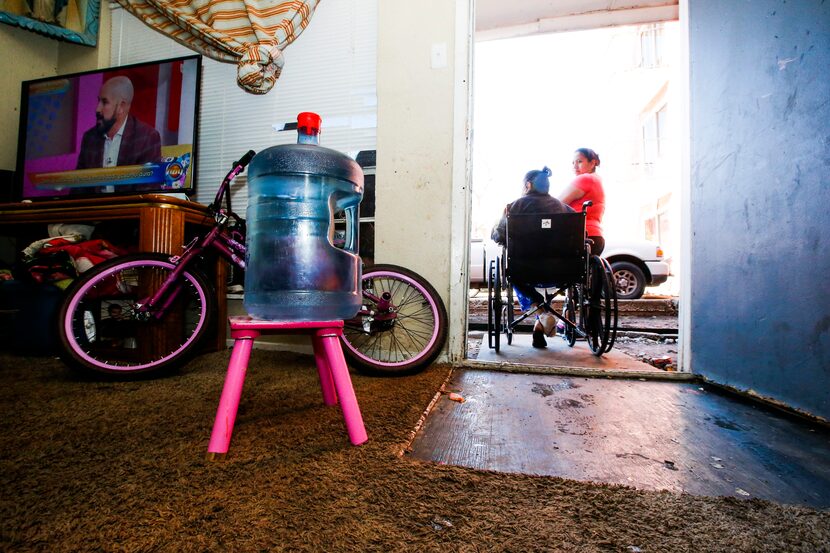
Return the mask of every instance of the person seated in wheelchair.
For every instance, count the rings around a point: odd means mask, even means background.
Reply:
[[[507,215],[526,214],[543,214],[574,213],[573,209],[549,194],[551,170],[546,166],[542,170],[532,170],[526,173],[523,182],[522,196],[505,207],[503,216],[492,231],[491,238],[502,247],[506,246],[507,226]],[[543,295],[535,289],[541,283],[528,283],[511,281],[523,312],[543,306],[547,307]],[[533,347],[542,348],[548,346],[544,336],[552,336],[556,329],[556,319],[550,312],[543,311],[537,316],[533,329]]]

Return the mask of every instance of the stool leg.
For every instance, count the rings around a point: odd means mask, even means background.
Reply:
[[[314,335],[312,338],[313,349],[322,391],[323,398],[325,405],[331,406],[337,404],[337,396],[335,390],[330,367],[325,349],[323,345],[322,340],[319,336]]]
[[[320,338],[326,354],[337,394],[339,398],[350,440],[353,445],[360,445],[368,440],[359,406],[355,396],[351,380],[338,337],[334,335],[325,335]]]
[[[228,451],[237,413],[254,339],[250,337],[236,339],[233,349],[209,444],[207,456],[209,460],[223,457]]]

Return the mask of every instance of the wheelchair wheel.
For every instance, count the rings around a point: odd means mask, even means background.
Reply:
[[[611,324],[609,329],[610,333],[608,343],[605,348],[605,352],[610,351],[615,343],[618,325],[618,300],[616,282],[614,275],[613,269],[608,261],[604,258],[600,258],[605,269],[606,277],[610,283],[611,292],[610,297],[604,296],[607,305],[610,298]]]
[[[575,325],[578,325],[577,313],[578,297],[579,292],[577,286],[570,286],[564,299],[562,314],[565,319],[571,322]],[[569,347],[573,347],[576,341],[577,334],[574,326],[566,323],[562,337]]]
[[[587,306],[587,317],[585,329],[588,336],[588,345],[594,355],[600,356],[608,350],[611,343],[611,331],[612,321],[616,320],[613,314],[616,295],[612,280],[606,272],[604,264],[599,256],[592,256],[589,263],[588,280],[588,288],[586,296]]]
[[[500,335],[502,331],[503,308],[503,304],[501,292],[501,273],[500,258],[496,257],[490,264],[488,278],[488,346],[498,352],[500,347]]]
[[[504,305],[502,293],[502,279],[501,260],[498,256],[495,261],[494,289],[493,310],[494,333],[493,336],[494,348],[497,354],[500,350],[500,346],[501,332],[503,331],[504,309]]]
[[[514,311],[514,306],[513,289],[512,287],[503,276],[502,281],[506,293],[505,318],[504,327],[508,345],[512,345],[513,333],[513,324],[515,316]]]
[[[494,316],[493,305],[493,290],[494,280],[495,260],[492,260],[489,265],[486,279],[487,281],[487,289],[488,293],[487,300],[487,328],[488,346],[491,350],[494,347],[493,340]]]

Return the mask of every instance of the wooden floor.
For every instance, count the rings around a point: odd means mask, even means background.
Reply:
[[[446,387],[464,397],[464,403],[449,400],[446,393],[439,399],[412,443],[413,458],[492,470],[556,476],[575,479],[628,485],[642,489],[680,491],[699,495],[753,497],[820,508],[830,508],[830,431],[825,427],[775,411],[698,383],[578,377],[542,374],[522,374],[472,369],[457,369]]]

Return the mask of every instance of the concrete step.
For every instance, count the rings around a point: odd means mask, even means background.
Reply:
[[[646,297],[636,300],[618,300],[618,307],[620,315],[627,314],[641,317],[662,316],[677,316],[678,310],[678,303],[677,298],[667,297]],[[487,289],[476,292],[474,289],[470,294],[469,305],[471,315],[483,313],[486,318],[487,311]],[[552,304],[555,310],[562,310],[562,300],[557,298]],[[519,309],[517,301],[515,307],[517,313]]]

